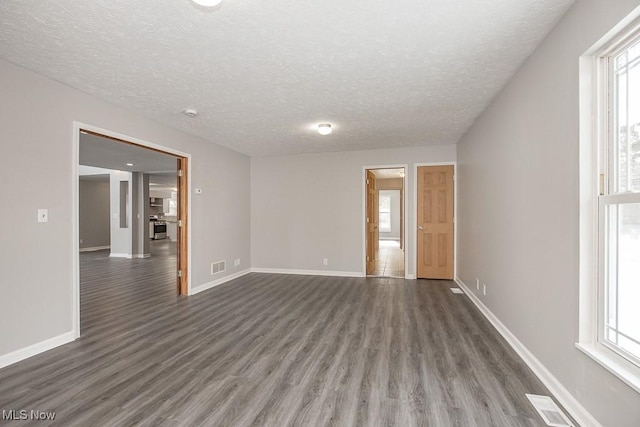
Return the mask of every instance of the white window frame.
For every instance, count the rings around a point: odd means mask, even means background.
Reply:
[[[386,194],[388,195],[379,195],[379,200],[381,200],[383,197],[388,199],[389,201],[389,208],[388,212],[383,212],[380,208],[380,201],[378,207],[379,211],[378,210],[379,216],[379,231],[382,232],[391,232],[392,230],[392,209],[391,202],[392,204],[392,199],[391,195]],[[382,214],[383,213],[387,213],[389,214],[389,218],[388,227],[383,227],[382,225],[382,221],[380,221],[380,214]]]
[[[633,12],[583,55],[580,60],[580,322],[578,348],[640,394],[640,366],[637,359],[610,345],[603,339],[605,306],[606,302],[604,292],[605,256],[603,252],[604,244],[605,206],[612,204],[640,202],[640,193],[610,194],[611,187],[609,182],[611,153],[607,150],[612,146],[610,126],[611,118],[610,97],[613,89],[610,77],[609,59],[624,49],[640,35],[640,7]]]

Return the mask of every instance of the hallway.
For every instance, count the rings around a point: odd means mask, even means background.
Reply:
[[[400,249],[400,242],[395,240],[380,240],[377,256],[376,268],[370,276],[381,277],[405,278],[404,255],[404,250]]]

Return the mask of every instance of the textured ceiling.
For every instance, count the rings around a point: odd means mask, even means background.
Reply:
[[[0,5],[0,57],[91,94],[207,140],[252,155],[332,151],[456,143],[473,122],[572,3],[574,0],[320,0],[225,0],[221,8],[212,11],[202,10],[187,0],[48,0],[1,0]],[[335,132],[322,138],[310,128],[323,121],[333,122]],[[189,107],[198,109],[200,116],[192,120],[180,112]]]

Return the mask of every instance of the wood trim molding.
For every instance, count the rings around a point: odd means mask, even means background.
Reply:
[[[294,269],[263,268],[252,268],[251,272],[257,273],[276,274],[304,275],[326,276],[337,277],[366,277],[362,272],[338,271],[312,270]]]
[[[74,341],[76,337],[75,331],[70,331],[52,338],[34,344],[14,351],[4,355],[0,355],[0,369],[23,360],[65,344]]]
[[[103,246],[89,247],[81,248],[80,247],[79,252],[87,252],[98,251],[103,250],[110,249],[110,245],[106,245],[108,246]]]
[[[252,272],[252,269],[246,269],[210,282],[201,285],[196,287],[192,288],[189,295],[194,295],[212,288],[223,284],[246,275]]]

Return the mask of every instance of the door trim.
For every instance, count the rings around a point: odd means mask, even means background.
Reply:
[[[407,233],[409,223],[407,219],[408,212],[407,181],[407,177],[409,173],[409,169],[408,164],[388,164],[384,165],[377,165],[363,166],[361,173],[361,228],[361,243],[362,265],[362,277],[367,277],[366,269],[366,208],[367,198],[366,171],[373,169],[387,169],[404,168],[405,172],[405,176],[403,179],[404,197],[403,201],[404,229],[404,253],[405,279],[409,279],[413,278],[409,271],[408,259],[409,260]]]
[[[418,167],[427,166],[453,166],[454,170],[454,270],[453,274],[454,280],[457,276],[458,252],[457,248],[458,234],[458,189],[457,185],[458,181],[457,176],[457,161],[450,161],[446,162],[438,162],[416,163],[413,166],[413,189],[412,194],[414,211],[412,217],[412,251],[414,263],[414,277],[417,277],[417,204],[417,171]]]
[[[80,337],[80,306],[79,235],[79,182],[78,177],[79,155],[80,131],[82,130],[112,139],[160,152],[187,159],[187,165],[191,166],[191,154],[150,142],[134,137],[78,121],[73,121],[72,181],[72,200],[71,219],[73,224],[72,239],[72,258],[73,276],[72,305],[73,309],[72,318],[72,331],[75,339]],[[186,184],[187,224],[191,224],[191,167],[188,167]],[[187,227],[187,271],[190,272],[191,264],[191,227]],[[191,295],[191,274],[187,274],[187,295]]]

